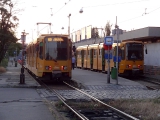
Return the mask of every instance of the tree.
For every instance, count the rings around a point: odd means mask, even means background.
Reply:
[[[95,39],[94,44],[96,42],[96,38],[99,38],[99,32],[97,27],[94,28],[94,26],[91,31],[91,38],[94,38]]]
[[[15,32],[14,32],[18,25],[18,18],[14,15],[17,11],[14,10],[14,5],[11,0],[1,0],[0,3],[0,18],[1,16],[0,21],[0,62],[1,62],[5,55],[7,50],[11,43],[16,43],[18,40],[15,35]]]
[[[19,54],[21,49],[22,49],[22,44],[20,43],[11,43],[7,51],[9,56],[13,56],[11,57],[18,55]]]
[[[93,27],[91,31],[91,38],[99,38],[99,32],[97,27]]]
[[[105,36],[110,36],[111,32],[111,30],[112,24],[111,26],[109,21],[107,21],[105,28]]]

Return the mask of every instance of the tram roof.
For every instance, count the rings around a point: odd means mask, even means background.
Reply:
[[[41,34],[40,37],[43,36],[61,36],[68,37],[70,35],[66,34]]]

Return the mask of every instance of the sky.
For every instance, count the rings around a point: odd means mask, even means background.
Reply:
[[[37,32],[41,33],[49,33],[51,30],[53,33],[68,34],[68,27],[70,23],[70,31],[71,33],[80,29],[86,26],[92,25],[92,27],[104,28],[108,20],[112,26],[112,29],[114,29],[116,22],[117,17],[117,24],[119,28],[127,31],[138,29],[151,26],[154,27],[160,27],[160,19],[159,15],[160,11],[160,0],[31,0],[19,0],[18,7],[24,10],[18,14],[19,22],[19,26],[17,30],[17,37],[20,37],[24,29],[27,33],[27,43],[31,42],[31,41],[37,37]],[[36,25],[41,22],[46,23],[51,23],[51,27],[47,24],[42,24]],[[83,10],[83,13],[79,13],[80,10]],[[70,22],[69,21],[69,14],[71,14],[70,18]]]

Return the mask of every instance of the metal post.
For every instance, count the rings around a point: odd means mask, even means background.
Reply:
[[[17,46],[16,48],[16,62],[17,60]]]
[[[116,32],[117,36],[117,51],[116,64],[117,71],[116,78],[116,84],[118,84],[118,47],[119,35],[119,28],[117,24],[117,15],[116,18],[116,24],[115,28],[117,28]]]
[[[107,83],[110,83],[110,55],[109,44],[108,47],[108,66],[107,79]]]
[[[17,67],[17,49],[16,47],[15,56],[15,62],[14,60],[15,64],[15,67]]]
[[[68,34],[70,38],[70,18],[71,14],[70,13],[68,17],[69,19],[68,30]]]
[[[22,43],[22,61],[21,65],[22,65],[21,69],[20,80],[20,84],[25,84],[25,80],[24,67],[23,65],[24,61],[24,43],[26,35],[25,31],[23,32],[22,33],[22,37],[21,35]]]

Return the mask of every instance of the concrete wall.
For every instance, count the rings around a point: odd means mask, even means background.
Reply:
[[[160,43],[150,43],[146,44],[147,49],[148,53],[149,54],[144,54],[144,65],[147,65],[160,66]]]
[[[160,75],[160,43],[147,43],[146,46],[148,54],[145,54],[144,52],[144,64],[145,68],[144,71],[145,74]]]

